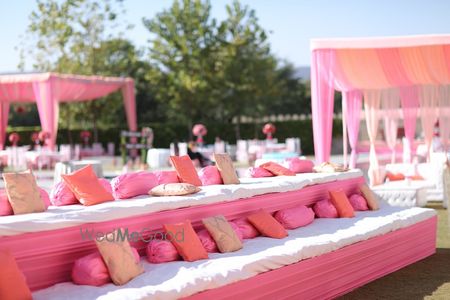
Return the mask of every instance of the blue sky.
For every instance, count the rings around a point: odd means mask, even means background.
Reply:
[[[441,33],[450,33],[450,0],[241,0],[241,2],[255,9],[261,25],[271,32],[270,39],[273,51],[277,56],[287,59],[298,66],[309,65],[310,59],[309,42],[311,38],[382,36]],[[14,48],[20,41],[19,35],[25,32],[29,15],[36,5],[34,0],[17,0],[15,1],[0,1],[0,35],[2,42],[0,46],[0,73],[11,71],[16,71],[19,58],[19,54]],[[171,5],[172,0],[125,0],[125,6],[127,10],[126,19],[136,27],[127,35],[137,46],[146,47],[149,35],[141,23],[142,17],[151,17],[163,9]],[[220,20],[225,17],[225,4],[231,1],[219,0],[211,0],[213,8],[212,15]]]

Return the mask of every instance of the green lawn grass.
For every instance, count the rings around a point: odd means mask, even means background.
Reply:
[[[439,203],[432,203],[427,206],[434,209],[438,212],[437,245],[437,250],[435,254],[425,259],[379,279],[353,291],[339,299],[406,299],[410,300],[419,299],[441,299],[450,300],[450,234],[447,210],[443,208]]]

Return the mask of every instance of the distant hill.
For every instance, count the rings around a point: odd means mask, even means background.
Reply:
[[[310,79],[310,66],[301,66],[296,69],[296,75],[302,79],[302,81],[309,81]]]

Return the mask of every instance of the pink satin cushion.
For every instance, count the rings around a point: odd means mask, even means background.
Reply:
[[[206,229],[202,229],[197,232],[197,236],[198,236],[204,249],[209,253],[213,253],[218,252],[218,248],[213,238],[210,234]]]
[[[158,185],[158,181],[157,177],[153,173],[146,171],[138,171],[140,172],[129,173],[123,174],[116,177],[111,181],[112,191],[113,189],[113,195],[115,199],[127,199],[138,196],[143,195],[147,195],[150,190],[154,187]]]
[[[151,240],[147,246],[146,251],[147,256],[147,260],[151,263],[161,263],[175,261],[181,259],[174,245],[170,241],[166,240]]]
[[[175,183],[179,183],[178,175],[177,175],[176,171],[158,171],[154,173],[158,181],[158,185],[163,184]]]
[[[105,263],[100,253],[97,251],[86,256],[80,258],[75,261],[72,271],[72,281],[76,284],[81,285],[100,286],[112,282],[109,272]],[[138,252],[135,248],[131,247],[132,252],[136,260],[139,261],[139,256]]]
[[[243,234],[240,229],[239,226],[232,221],[229,222],[229,223],[231,227],[232,227],[240,241],[242,242],[244,238],[243,235]]]
[[[259,231],[245,218],[240,218],[242,219],[237,219],[230,222],[237,226],[241,235],[243,239],[251,239],[256,237],[260,235]]]
[[[79,203],[72,191],[64,181],[60,181],[55,185],[51,191],[50,196],[51,203],[55,206],[62,206],[75,204],[79,204]]]
[[[338,218],[338,213],[335,207],[328,198],[320,201],[316,202],[313,208],[314,211],[316,216],[320,218]]]
[[[0,189],[0,216],[2,216],[13,215],[14,213],[10,203],[8,199],[7,193],[5,189]],[[41,199],[43,200],[46,210],[51,204],[49,194],[43,189],[42,188],[38,188],[40,193]]]
[[[313,171],[314,163],[310,160],[305,159],[301,159],[297,157],[293,157],[295,158],[289,158],[285,160],[284,165],[287,168],[295,173],[312,173]]]
[[[218,185],[223,184],[223,181],[220,173],[216,166],[208,166],[201,169],[198,174],[203,186],[210,185]]]
[[[354,210],[359,211],[364,211],[369,210],[366,199],[362,196],[358,194],[354,194],[349,197],[349,201]]]
[[[112,194],[112,187],[109,181],[110,180],[108,180],[104,178],[99,178],[98,180],[100,184],[104,187],[107,192],[108,190],[108,193]]]
[[[257,178],[268,177],[272,177],[275,175],[263,168],[259,167],[252,167],[247,170],[248,177]]]
[[[281,210],[276,212],[274,216],[277,221],[282,224],[285,229],[295,229],[309,224],[314,221],[314,211],[310,208],[303,205],[297,207],[286,209]]]

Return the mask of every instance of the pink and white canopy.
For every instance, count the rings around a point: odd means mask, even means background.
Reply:
[[[8,122],[8,116],[10,103],[15,102],[36,102],[41,122],[42,130],[50,133],[49,146],[54,149],[55,145],[58,126],[59,108],[59,102],[89,101],[102,97],[121,89],[123,97],[128,126],[133,131],[137,130],[136,108],[135,104],[134,83],[133,79],[129,78],[90,76],[71,75],[54,73],[35,73],[31,74],[0,75],[0,147],[3,147],[5,140],[5,135]]]
[[[387,117],[401,106],[403,113],[405,136],[411,146],[415,131],[417,116],[420,114],[427,144],[431,143],[434,123],[439,120],[442,141],[446,150],[449,142],[450,124],[450,35],[428,35],[399,37],[311,40],[312,61],[311,70],[312,109],[315,153],[317,162],[329,161],[331,148],[334,90],[342,91],[343,98],[343,112],[350,145],[352,149],[352,160],[354,164],[354,151],[358,135],[360,113],[363,97],[368,132],[371,143],[371,167],[378,167],[374,145],[379,120],[385,117],[385,128],[392,126],[392,120]],[[384,109],[384,114],[379,113],[380,109]]]

